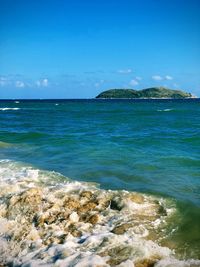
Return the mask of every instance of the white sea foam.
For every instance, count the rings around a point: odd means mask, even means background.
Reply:
[[[20,108],[15,108],[3,107],[5,108],[0,108],[0,111],[15,110],[20,110]]]
[[[164,259],[160,261],[156,264],[155,263],[155,267],[199,267],[200,265],[200,261],[198,260],[193,260],[193,259],[185,261],[180,261],[176,259],[172,258],[166,258],[168,259]]]
[[[172,109],[159,109],[156,111],[163,112],[168,112],[174,110]]]
[[[72,181],[55,172],[42,171],[22,164],[7,160],[0,160],[0,264],[16,266],[54,266],[59,267],[74,266],[78,267],[99,266],[106,266],[131,267],[143,266],[170,267],[175,266],[179,267],[200,266],[200,261],[189,260],[184,262],[176,259],[173,250],[158,244],[157,240],[161,241],[164,237],[165,230],[168,222],[175,211],[174,204],[166,200],[147,195],[134,192],[105,190],[99,189],[95,184]]]

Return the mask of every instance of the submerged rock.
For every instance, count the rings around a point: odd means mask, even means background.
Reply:
[[[135,265],[135,267],[154,267],[156,262],[159,260],[157,259],[158,260],[152,259],[146,259],[139,262],[136,262]]]
[[[115,227],[112,231],[114,233],[118,235],[124,234],[129,228],[133,226],[133,225],[129,223],[124,223],[126,224],[122,224],[120,225]]]

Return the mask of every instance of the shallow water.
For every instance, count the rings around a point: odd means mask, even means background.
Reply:
[[[19,163],[23,166],[34,166],[34,168],[58,172],[75,180],[99,183],[102,189],[122,190],[135,191],[162,198],[172,202],[175,207],[176,211],[165,227],[167,234],[160,245],[174,248],[178,258],[184,259],[193,258],[200,258],[200,162],[199,154],[200,140],[200,100],[196,100],[181,100],[177,101],[167,100],[137,100],[98,100],[36,101],[0,101],[0,159],[8,159]]]

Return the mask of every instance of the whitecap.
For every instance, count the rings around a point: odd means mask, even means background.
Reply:
[[[168,112],[174,110],[172,109],[159,109],[156,111],[163,112]]]
[[[1,111],[14,110],[20,110],[20,108],[13,108],[3,107],[5,108],[0,108]]]

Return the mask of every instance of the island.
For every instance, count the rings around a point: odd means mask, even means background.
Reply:
[[[185,92],[181,90],[174,90],[162,87],[151,87],[153,88],[141,89],[143,90],[125,89],[112,89],[101,92],[100,94],[96,96],[96,98],[105,99],[121,98],[122,99],[139,99],[137,98],[146,99],[177,99],[194,98],[194,96],[190,93]]]

